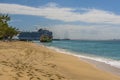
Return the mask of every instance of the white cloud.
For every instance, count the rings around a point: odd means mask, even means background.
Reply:
[[[78,10],[76,9],[70,8],[60,7],[55,3],[50,3],[44,6],[36,7],[25,6],[25,5],[14,4],[0,3],[0,13],[16,14],[23,15],[29,15],[40,16],[44,17],[48,19],[59,20],[66,22],[74,22],[76,21],[81,22],[92,23],[107,24],[120,24],[120,15],[117,15],[111,12],[106,11],[102,10],[94,9],[82,9],[81,8],[82,12],[74,12]]]
[[[54,38],[63,38],[78,39],[83,39],[88,40],[86,39],[93,40],[101,40],[116,39],[120,39],[120,27],[107,25],[96,25],[98,26],[94,25],[90,26],[76,25],[70,25],[66,24],[68,25],[56,25],[49,28],[53,33],[54,34]]]
[[[49,2],[49,3],[43,6],[44,7],[57,7],[58,5],[58,4],[53,2]],[[40,5],[40,7],[41,7],[41,6]]]

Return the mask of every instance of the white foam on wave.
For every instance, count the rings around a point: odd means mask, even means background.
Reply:
[[[48,47],[47,45],[47,48],[49,48],[61,53],[72,55],[80,58],[83,58],[92,60],[105,63],[106,64],[110,64],[108,65],[113,66],[120,69],[120,61],[110,59],[98,57],[94,56],[95,57],[91,56],[93,57],[90,56],[78,54],[75,54],[75,52],[70,52],[64,49],[60,49],[55,47]]]

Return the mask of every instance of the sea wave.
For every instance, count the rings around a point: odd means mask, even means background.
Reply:
[[[86,55],[78,54],[74,52],[69,51],[69,50],[57,48],[57,47],[50,46],[46,46],[47,48],[52,49],[58,52],[71,55],[74,56],[81,58],[88,59],[100,62],[102,62],[109,65],[120,69],[120,61],[110,59],[96,56],[92,56]]]

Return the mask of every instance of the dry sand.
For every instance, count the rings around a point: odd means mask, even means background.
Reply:
[[[35,44],[28,42],[0,42],[0,80],[120,80],[120,77],[104,71],[98,69],[93,66],[94,65],[89,64],[86,62],[79,60],[79,58],[69,55],[59,53],[53,50],[51,50],[43,46],[39,46]]]

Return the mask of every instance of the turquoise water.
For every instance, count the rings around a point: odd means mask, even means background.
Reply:
[[[52,47],[59,49],[59,51],[63,52],[61,51],[71,52],[71,53],[76,55],[78,56],[82,56],[93,59],[97,61],[101,61],[107,63],[111,65],[116,66],[120,68],[120,41],[88,41],[72,40],[61,40],[59,41],[54,41],[51,43],[42,43],[42,44],[47,46]]]

